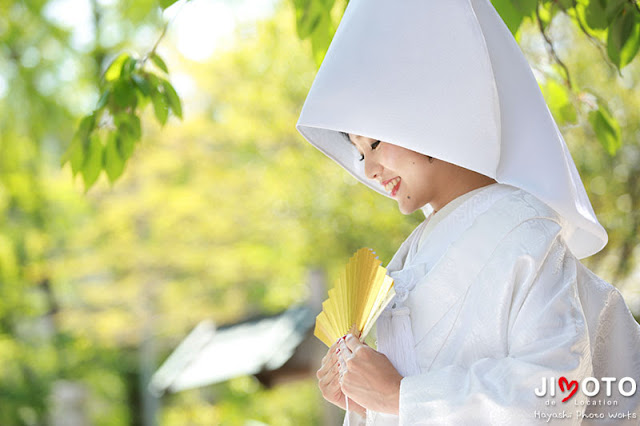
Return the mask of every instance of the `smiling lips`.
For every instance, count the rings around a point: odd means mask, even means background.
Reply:
[[[400,177],[396,177],[394,178],[382,183],[384,186],[386,191],[389,192],[392,197],[395,196],[398,191],[400,186],[401,179]]]

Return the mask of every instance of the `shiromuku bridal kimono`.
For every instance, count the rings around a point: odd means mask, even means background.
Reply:
[[[367,411],[366,420],[351,412],[346,417],[350,424],[397,425],[510,425],[551,423],[613,425],[640,424],[640,329],[617,290],[586,269],[578,260],[600,251],[607,243],[607,234],[597,219],[570,154],[524,56],[489,0],[351,0],[306,100],[297,125],[301,135],[363,183],[387,196],[382,185],[366,178],[358,150],[343,138],[342,132],[384,141],[481,173],[499,182],[458,197],[435,214],[429,204],[421,208],[427,217],[400,248],[387,268],[395,283],[397,296],[377,322],[377,350],[386,355],[402,376],[398,417]]]
[[[640,399],[636,393],[630,397],[620,393],[619,381],[625,377],[640,379],[640,333],[619,292],[584,267],[568,248],[562,234],[562,220],[553,210],[525,191],[504,184],[494,184],[461,196],[427,218],[402,245],[388,266],[398,293],[394,308],[385,312],[378,323],[378,349],[386,354],[404,376],[400,390],[400,417],[368,412],[366,421],[352,412],[349,424],[402,425],[424,424],[439,425],[506,425],[537,424],[551,420],[557,424],[638,424],[640,420]],[[581,385],[588,378],[614,377],[611,395],[606,397],[605,382],[599,383],[602,392],[590,399],[580,390],[563,404],[570,391],[562,392],[556,385],[560,376]],[[398,334],[406,326],[412,332],[411,347],[405,347]],[[601,402],[616,401],[618,405],[587,405]],[[631,390],[631,381],[622,386],[625,393]],[[551,396],[551,386],[555,386],[555,397]]]

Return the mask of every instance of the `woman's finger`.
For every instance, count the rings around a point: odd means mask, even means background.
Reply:
[[[338,340],[330,347],[325,355],[322,360],[322,364],[326,363],[330,358],[335,358],[336,352],[338,351],[339,347],[339,341],[341,340]]]
[[[343,359],[338,365],[338,369],[339,378],[341,379],[344,374],[347,370],[347,366],[346,359]]]
[[[344,358],[347,358],[350,354],[351,356],[352,351],[346,343],[346,338],[342,338],[339,342],[340,355]]]
[[[335,347],[330,348],[326,355],[322,360],[320,368],[317,370],[316,375],[318,379],[323,377],[332,370],[337,370],[337,364],[339,360],[337,353],[336,355],[337,348],[338,348],[336,343]]]
[[[359,347],[364,346],[353,334],[348,334],[345,339],[344,341],[346,346],[351,352],[355,352]]]
[[[338,364],[339,360],[335,358],[324,364],[323,364],[319,370],[317,370],[317,374],[316,374],[318,378],[319,379],[326,376],[331,374],[333,372],[337,372],[338,368]]]

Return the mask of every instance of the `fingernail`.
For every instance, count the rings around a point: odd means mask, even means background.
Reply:
[[[354,336],[350,333],[346,335],[345,339],[346,341],[346,338],[351,338]]]

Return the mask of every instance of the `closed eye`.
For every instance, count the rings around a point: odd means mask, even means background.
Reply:
[[[370,145],[372,150],[375,150],[378,146],[380,143],[380,141],[379,140],[374,142]],[[363,161],[364,159],[364,154],[359,154],[362,156],[359,159],[359,161]]]

